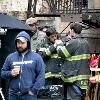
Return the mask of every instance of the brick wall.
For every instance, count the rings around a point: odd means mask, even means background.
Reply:
[[[0,0],[0,12],[8,13],[9,15],[13,15],[17,17],[18,19],[25,20],[26,18],[26,13],[28,5],[28,0]]]

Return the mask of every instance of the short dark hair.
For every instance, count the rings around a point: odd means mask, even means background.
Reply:
[[[70,26],[71,31],[73,29],[76,34],[80,34],[82,30],[82,25],[81,25],[78,23],[72,23]]]
[[[49,38],[50,35],[57,34],[56,30],[54,29],[56,28],[50,27],[49,27],[46,32],[46,34]]]

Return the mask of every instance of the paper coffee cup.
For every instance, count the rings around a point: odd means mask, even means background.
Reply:
[[[20,71],[20,66],[14,66],[14,69],[18,71],[19,73]]]

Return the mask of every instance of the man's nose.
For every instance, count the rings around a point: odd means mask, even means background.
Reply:
[[[19,47],[23,46],[21,45],[23,44],[19,44]]]

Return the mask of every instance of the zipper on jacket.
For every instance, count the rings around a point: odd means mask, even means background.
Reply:
[[[20,76],[19,87],[20,90],[21,81],[20,83],[21,80],[21,76],[22,70],[23,63],[20,67]],[[23,58],[24,60],[24,55],[22,55],[22,62],[24,61]],[[20,94],[20,91],[19,92]]]

